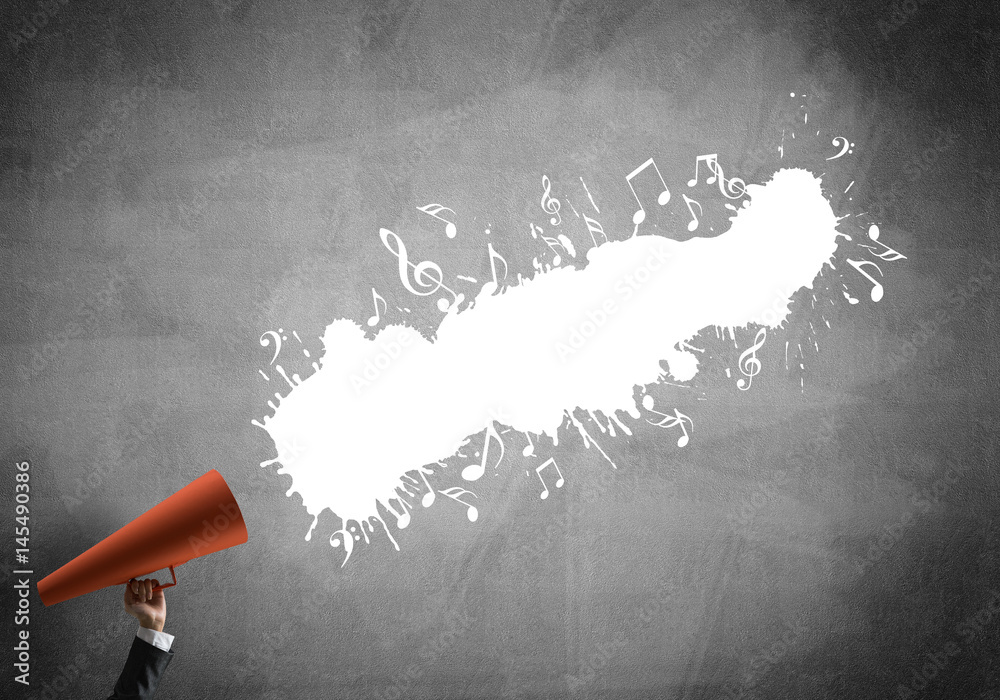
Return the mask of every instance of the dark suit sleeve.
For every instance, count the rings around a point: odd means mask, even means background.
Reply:
[[[160,678],[173,656],[173,651],[166,652],[135,636],[123,670],[108,700],[147,700],[153,698]]]

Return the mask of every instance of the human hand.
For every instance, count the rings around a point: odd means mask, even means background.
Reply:
[[[162,632],[166,614],[165,597],[162,590],[153,592],[153,588],[158,585],[157,579],[146,579],[138,580],[133,578],[125,585],[124,600],[124,606],[126,611],[138,620],[141,626],[147,628]]]

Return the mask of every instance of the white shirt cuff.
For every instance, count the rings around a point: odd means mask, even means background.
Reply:
[[[140,626],[137,632],[137,637],[158,648],[164,651],[169,651],[175,636],[169,634]]]

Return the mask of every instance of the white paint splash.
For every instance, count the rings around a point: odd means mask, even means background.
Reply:
[[[809,287],[836,251],[837,221],[816,177],[802,169],[783,169],[765,185],[747,185],[750,201],[732,217],[730,230],[717,237],[676,241],[657,236],[638,236],[593,247],[583,270],[567,266],[546,271],[498,293],[495,283],[487,283],[469,308],[445,315],[433,343],[406,326],[388,325],[369,341],[359,324],[343,318],[327,326],[320,370],[294,387],[263,425],[279,448],[280,473],[293,476],[289,495],[298,491],[314,521],[307,540],[324,508],[340,516],[344,525],[330,540],[335,547],[344,544],[348,556],[372,518],[385,526],[376,507],[378,502],[396,514],[399,528],[409,523],[408,503],[399,497],[415,487],[407,472],[429,473],[424,466],[450,458],[473,436],[488,428],[484,457],[463,475],[478,478],[482,465],[498,465],[505,446],[492,427],[494,422],[557,441],[560,427],[568,417],[589,446],[591,439],[573,411],[606,415],[609,428],[631,433],[616,413],[639,418],[634,389],[666,379],[689,380],[698,372],[698,360],[683,344],[704,328],[714,326],[731,330],[753,323],[775,329],[787,318],[791,294],[803,287]],[[469,491],[445,495],[470,505]],[[434,502],[431,489],[422,502]],[[295,445],[292,455],[281,448]]]

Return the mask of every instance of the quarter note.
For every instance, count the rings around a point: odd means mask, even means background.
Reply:
[[[558,199],[551,197],[551,182],[547,175],[543,175],[542,179],[542,183],[544,190],[541,200],[541,206],[546,213],[553,215],[550,219],[550,223],[554,226],[558,226],[561,222],[561,217],[559,213],[560,207],[560,203]]]
[[[491,421],[487,427],[482,454],[482,460],[480,465],[471,464],[465,467],[461,472],[462,478],[468,481],[474,481],[480,478],[485,472],[486,465],[488,458],[490,439],[492,438],[496,440],[500,448],[500,455],[496,462],[497,468],[504,455],[504,443],[495,430]]]
[[[637,225],[644,221],[646,216],[646,212],[637,193],[631,181],[651,164],[655,170],[658,177],[663,188],[657,199],[658,204],[662,206],[668,203],[670,198],[670,193],[655,163],[653,158],[650,158],[626,176],[626,180],[640,208],[634,214],[632,218],[634,224]]]
[[[425,213],[445,223],[445,233],[448,238],[455,238],[457,233],[457,228],[454,222],[442,216],[441,212],[446,211],[450,212],[452,217],[456,217],[455,211],[438,203],[432,203],[421,207],[417,207],[417,210]]]
[[[378,307],[378,301],[381,300],[383,304],[383,311],[385,311],[387,307],[385,299],[380,296],[373,287],[372,292],[375,311],[375,315],[371,316],[367,321],[367,325],[371,327],[375,326],[381,319]]]
[[[501,282],[506,279],[508,271],[507,263],[503,256],[497,253],[490,242],[488,245],[488,251],[489,255],[493,281],[487,283],[483,286],[483,290],[488,294],[493,294],[498,289]],[[503,278],[499,280],[497,276],[496,263],[498,260],[503,266]]]
[[[882,284],[862,269],[865,265],[869,265],[875,268],[881,276],[885,276],[877,264],[869,260],[857,261],[847,258],[847,262],[870,281],[874,284],[870,294],[870,296],[873,302],[877,302],[882,299],[884,292]]]
[[[460,487],[452,487],[441,491],[442,494],[466,506],[467,510],[466,515],[470,522],[475,522],[478,518],[478,509],[473,505],[463,499],[463,495],[467,494],[473,497],[478,498],[475,494]]]
[[[539,497],[544,500],[548,498],[550,492],[541,473],[545,468],[551,464],[555,469],[559,476],[556,482],[556,488],[561,488],[564,484],[564,479],[560,469],[553,458],[549,458],[540,466],[535,469],[537,475],[542,483],[543,489]]]
[[[699,209],[699,213],[703,216],[703,209],[700,203],[682,194],[682,197],[686,204],[692,217],[692,221],[688,223],[687,230],[691,232],[695,231],[699,225],[699,217],[694,214],[692,204],[697,205]]]

